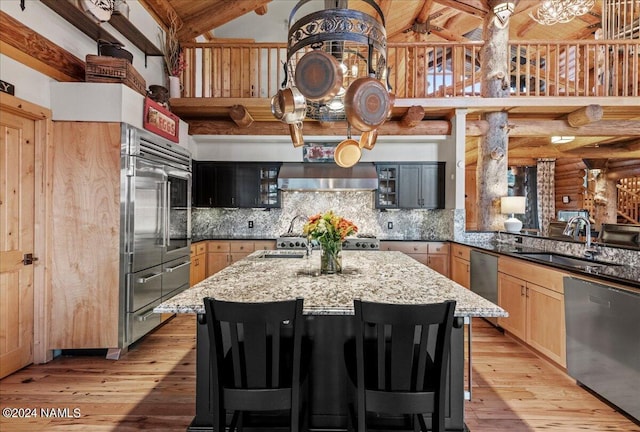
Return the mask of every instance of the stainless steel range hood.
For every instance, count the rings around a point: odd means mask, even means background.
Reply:
[[[378,179],[376,169],[373,163],[359,163],[350,168],[342,168],[333,163],[283,163],[280,169],[277,181],[279,189],[296,191],[330,191],[353,190],[375,190],[378,186]]]

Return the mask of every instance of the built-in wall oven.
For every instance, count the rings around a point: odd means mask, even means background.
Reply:
[[[189,284],[191,221],[190,217],[191,175],[191,159],[189,151],[152,133],[125,124],[122,128],[121,173],[121,219],[121,307],[119,327],[120,346],[126,347],[160,324],[160,314],[153,313],[153,308],[163,301],[187,288]]]

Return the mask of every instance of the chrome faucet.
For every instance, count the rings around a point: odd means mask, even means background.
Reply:
[[[307,219],[307,217],[303,215],[297,215],[293,217],[288,228],[287,233],[289,234],[293,233],[293,229],[295,221],[298,219],[302,219],[306,221]]]
[[[591,224],[588,218],[583,216],[575,216],[570,218],[564,230],[562,235],[571,236],[576,239],[578,238],[579,226],[577,222],[582,220],[585,224],[585,250],[584,255],[594,259],[594,256],[600,252],[597,249],[592,247],[591,228]]]

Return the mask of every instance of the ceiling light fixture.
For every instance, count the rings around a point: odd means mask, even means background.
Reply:
[[[499,1],[494,5],[493,10],[494,13],[500,22],[500,23],[504,25],[513,13],[515,8],[515,1]]]
[[[575,139],[575,136],[552,136],[551,139],[551,143],[554,144],[563,144],[571,142]]]
[[[543,25],[553,25],[559,23],[566,23],[572,20],[574,17],[586,14],[593,6],[596,0],[545,0],[537,9],[535,14],[529,13],[530,18]]]

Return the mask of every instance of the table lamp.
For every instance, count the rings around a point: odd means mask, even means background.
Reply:
[[[506,197],[501,197],[501,214],[510,214],[510,217],[504,222],[505,230],[512,233],[519,233],[523,226],[522,222],[514,217],[514,214],[524,214],[526,207],[526,197],[522,196],[508,196]]]

